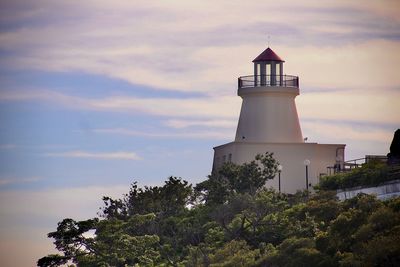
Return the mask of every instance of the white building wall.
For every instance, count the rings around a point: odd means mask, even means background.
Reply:
[[[218,169],[222,164],[230,159],[233,163],[240,164],[254,160],[255,156],[267,152],[273,152],[275,157],[283,167],[281,174],[281,188],[282,192],[290,193],[294,193],[298,190],[302,190],[306,188],[305,175],[305,169],[304,160],[307,159],[311,162],[308,168],[309,183],[313,185],[318,184],[320,173],[327,173],[327,167],[332,166],[336,163],[336,159],[339,154],[344,160],[344,149],[345,145],[337,144],[297,143],[265,143],[234,142],[219,146],[214,148],[214,169]],[[275,188],[278,191],[278,175],[274,179],[267,182],[266,186]]]

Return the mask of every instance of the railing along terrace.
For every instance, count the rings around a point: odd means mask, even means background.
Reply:
[[[298,88],[299,86],[299,80],[298,76],[286,75],[251,75],[249,76],[242,76],[238,78],[238,88],[256,87],[267,86],[272,86],[293,87]]]

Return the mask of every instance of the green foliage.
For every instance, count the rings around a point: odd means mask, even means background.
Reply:
[[[72,219],[67,218],[58,224],[57,231],[49,233],[48,237],[56,239],[54,243],[57,249],[65,254],[65,259],[69,259],[76,255],[89,253],[93,243],[91,238],[86,238],[83,234],[89,231],[95,229],[99,221],[97,218],[77,222]],[[53,260],[60,259],[57,255],[53,255]]]
[[[229,162],[224,164],[221,168],[210,175],[207,180],[196,185],[195,190],[197,198],[200,198],[200,201],[211,205],[224,203],[232,196],[236,194],[248,194],[253,195],[265,185],[266,181],[275,177],[279,163],[273,158],[273,153],[266,152],[264,155],[258,154],[252,162],[239,165]]]
[[[69,259],[81,266],[121,266],[139,264],[146,266],[151,266],[159,256],[159,252],[155,248],[159,241],[159,237],[155,235],[132,235],[130,229],[140,227],[155,219],[153,214],[147,215],[136,215],[131,217],[128,221],[124,221],[117,219],[104,220],[100,221],[97,219],[77,222],[71,219],[64,219],[59,225],[56,232],[49,233],[49,237],[56,239],[54,243],[59,251],[63,252],[65,256],[59,255],[52,255],[39,259],[38,266],[57,266],[66,263]],[[96,229],[95,233],[95,237],[88,237],[83,234],[93,229]]]
[[[171,176],[163,186],[139,188],[134,182],[129,192],[121,199],[104,198],[105,203],[99,218],[82,221],[66,219],[59,223],[56,231],[49,233],[61,255],[49,255],[38,260],[38,266],[58,266],[70,263],[83,266],[261,266],[400,266],[400,197],[383,202],[370,195],[361,194],[340,203],[333,192],[321,191],[311,195],[307,192],[299,192],[293,195],[282,194],[261,186],[275,174],[276,162],[269,153],[257,157],[253,163],[241,165],[226,164],[219,173],[214,173],[205,181],[197,185],[194,191],[187,182]]]
[[[275,253],[268,256],[264,259],[264,264],[267,266],[277,266],[298,267],[319,266],[324,267],[335,266],[333,259],[317,250],[315,247],[315,240],[308,238],[288,238],[283,241],[278,247]]]
[[[54,266],[58,266],[66,264],[71,258],[66,256],[62,256],[57,254],[50,254],[50,255],[43,257],[37,261],[38,266],[50,266],[48,267]]]
[[[397,176],[390,175],[392,167],[388,166],[384,163],[380,161],[376,161],[372,160],[361,167],[360,168],[356,168],[349,172],[338,173],[333,175],[321,177],[320,182],[318,188],[324,190],[332,190],[343,189],[360,186],[376,186],[385,182],[388,181],[400,178],[397,174]]]
[[[224,245],[223,248],[219,249],[209,256],[210,260],[210,267],[217,267],[244,266],[242,267],[250,266],[254,266],[256,262],[260,257],[260,253],[258,249],[252,249],[245,241],[241,240],[232,240]]]
[[[156,186],[154,187],[149,187],[145,186],[144,189],[138,187],[136,182],[132,184],[131,188],[128,194],[126,194],[124,198],[115,200],[109,197],[102,197],[105,205],[102,210],[102,216],[106,218],[125,218],[128,216],[135,214],[161,213],[165,216],[178,214],[185,210],[186,206],[189,202],[192,191],[191,185],[188,184],[188,182],[176,177],[171,176],[165,183],[165,185],[161,187]]]

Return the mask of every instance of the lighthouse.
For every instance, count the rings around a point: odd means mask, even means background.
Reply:
[[[238,85],[237,94],[243,99],[235,138],[233,142],[214,147],[213,170],[217,170],[225,161],[240,164],[254,160],[255,156],[267,152],[273,152],[275,158],[280,162],[280,180],[274,179],[267,182],[266,186],[288,193],[293,193],[299,190],[307,189],[318,183],[321,176],[343,167],[345,144],[328,144],[306,143],[303,138],[296,106],[295,99],[300,93],[298,76],[284,74],[284,60],[268,47],[253,60],[253,75],[242,76],[238,78]]]
[[[254,66],[254,75],[241,77],[238,78],[238,94],[243,100],[235,141],[258,142],[271,142],[276,143],[283,142],[287,143],[294,142],[303,142],[303,140],[294,98],[299,94],[299,77],[283,74],[283,63],[285,62],[268,47],[268,48],[253,60]]]

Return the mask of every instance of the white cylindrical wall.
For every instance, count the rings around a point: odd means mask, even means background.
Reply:
[[[293,143],[301,143],[303,140],[296,107],[295,102],[295,98],[299,93],[298,88],[284,87],[254,87],[252,88],[243,88],[239,89],[238,93],[243,99],[236,135],[235,141],[242,142]]]

